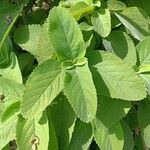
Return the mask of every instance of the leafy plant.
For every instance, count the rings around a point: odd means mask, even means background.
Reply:
[[[146,150],[150,148],[150,122],[149,118],[150,112],[150,44],[150,12],[148,8],[149,0],[142,1],[126,0],[55,0],[1,0],[0,5],[0,92],[0,149],[5,150],[11,149],[28,150],[111,150]]]

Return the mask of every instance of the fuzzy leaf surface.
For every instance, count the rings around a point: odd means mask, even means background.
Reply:
[[[4,123],[0,123],[0,140],[1,144],[0,145],[0,149],[2,149],[5,145],[6,147],[6,143],[7,144],[11,141],[15,139],[16,133],[16,127],[18,118],[15,116],[12,117],[5,122]]]
[[[20,116],[17,124],[17,128],[16,133],[18,149],[21,150],[23,149],[26,150],[38,148],[38,149],[43,150],[48,149],[49,135],[49,131],[47,115],[44,111],[43,115],[39,114],[37,117],[32,120],[27,120],[23,118]]]
[[[94,6],[86,4],[86,3],[81,1],[81,2],[76,3],[76,4],[71,6],[69,9],[69,10],[71,13],[76,19],[77,20],[78,20],[85,15],[92,13],[93,10],[94,12]]]
[[[93,131],[92,127],[90,123],[87,124],[82,122],[79,120],[77,120],[75,125],[71,141],[70,140],[69,150],[76,150],[78,149],[83,150],[87,150],[90,145],[91,142],[93,137]]]
[[[49,39],[48,32],[48,25],[47,21],[42,27],[39,25],[30,25],[22,27],[16,30],[15,34],[14,35],[15,42],[19,45],[22,49],[27,51],[34,55],[35,58],[37,58],[38,62],[42,63],[43,62],[51,58],[53,53],[53,50]],[[24,36],[21,35],[23,34]]]
[[[21,101],[22,99],[23,92],[24,88],[23,85],[17,83],[17,82],[4,78],[0,77],[0,93],[4,94],[4,102],[8,102]]]
[[[10,65],[6,68],[0,68],[0,74],[3,75],[1,76],[6,78],[12,80],[19,83],[20,84],[22,84],[23,80],[22,81],[22,76],[18,61],[16,54],[13,52],[10,53],[11,60]]]
[[[78,57],[84,57],[84,56],[86,52],[85,44],[83,40],[82,34],[78,25],[73,16],[71,16],[70,12],[63,8],[58,7],[54,7],[51,11],[49,15],[49,34],[52,45],[57,54],[58,57],[61,62],[65,61],[66,60],[73,60]]]
[[[105,52],[100,52],[96,51],[89,54],[89,64],[95,68],[96,68],[97,72],[100,75],[97,75],[97,82],[99,82],[99,87],[101,90],[102,95],[111,96],[109,97],[120,99],[131,101],[135,101],[144,99],[146,96],[147,95],[145,86],[141,79],[138,76],[134,70],[125,63],[120,58],[115,55],[111,53]]]
[[[136,46],[137,52],[138,52],[139,62],[140,63],[139,66],[139,72],[140,74],[139,73],[140,76],[143,80],[146,85],[148,93],[150,93],[150,54],[149,50],[150,48],[149,44],[150,40],[150,36],[147,37]]]
[[[47,60],[47,61],[38,66],[33,72],[29,78],[26,85],[25,93],[23,97],[22,105],[21,106],[21,112],[24,117],[32,119],[46,108],[54,99],[62,90],[63,88],[64,77],[63,72],[61,69],[60,64],[58,61],[54,60]]]
[[[102,96],[98,96],[98,105],[97,114],[98,118],[105,126],[110,127],[117,122],[122,118],[128,113],[131,107],[131,106],[130,102],[118,100],[117,99],[113,99],[109,97]]]
[[[117,56],[124,60],[124,62],[125,62],[131,66],[134,66],[136,63],[136,59],[137,59],[135,46],[132,40],[125,32],[119,31],[115,31],[111,32],[109,36],[103,40],[103,43],[106,50],[114,52]]]
[[[109,128],[103,125],[99,120],[95,120],[94,125],[94,137],[96,142],[101,150],[114,150],[118,149],[119,150],[123,149],[124,142],[124,138],[123,131],[119,122],[115,123],[114,125]]]
[[[143,39],[150,34],[149,24],[148,20],[148,16],[142,9],[135,7],[131,7],[127,8],[120,12],[116,12],[115,14],[120,21],[130,32],[136,39],[141,40]]]
[[[94,117],[96,113],[97,105],[97,100],[95,87],[92,78],[92,76],[87,64],[86,65],[74,68],[66,72],[65,85],[65,93],[67,97],[77,116],[84,122],[90,122]]]
[[[108,0],[107,2],[107,6],[109,10],[118,11],[118,10],[122,10],[126,8],[126,4],[120,1],[116,0]]]
[[[149,52],[150,47],[149,44],[150,40],[150,36],[147,37],[143,40],[140,42],[139,43],[136,47],[138,54],[140,63],[139,70],[140,73],[149,72],[150,72],[150,50]]]
[[[92,15],[91,19],[93,26],[94,30],[101,36],[103,37],[107,37],[109,34],[111,30],[111,20],[110,13],[108,9],[102,9],[98,11],[94,11],[96,12]]]

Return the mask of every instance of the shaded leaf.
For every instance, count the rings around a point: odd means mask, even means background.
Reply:
[[[111,53],[106,52],[102,52],[94,51],[96,52],[91,52],[89,55],[89,63],[92,67],[96,68],[97,72],[97,77],[95,77],[95,81],[96,79],[98,83],[99,81],[99,89],[101,89],[101,94],[107,96],[109,96],[113,98],[121,99],[131,101],[135,101],[140,100],[145,98],[147,94],[146,91],[146,89],[142,81],[138,76],[134,70],[125,63],[118,57],[115,55]]]
[[[84,123],[79,120],[76,120],[76,122],[73,133],[72,138],[70,142],[69,148],[67,149],[72,150],[76,150],[78,149],[83,150],[87,150],[90,145],[91,142],[93,137],[93,132],[92,127],[90,123],[88,124]]]
[[[54,129],[55,135],[56,133],[58,145],[56,147],[58,146],[59,147],[55,149],[63,150],[67,150],[68,147],[71,139],[74,128],[76,118],[75,114],[66,97],[61,93],[55,100],[55,102],[54,100],[51,106],[47,108],[49,108],[50,116],[50,120],[52,125]],[[53,138],[49,140],[54,140],[54,137],[50,137]],[[50,147],[53,148],[55,147]]]
[[[101,36],[103,37],[107,37],[109,34],[111,30],[111,20],[110,13],[108,9],[100,9],[102,10],[94,11],[96,12],[92,15],[91,19],[93,26],[94,30]]]
[[[14,35],[15,42],[19,45],[22,49],[27,51],[34,55],[35,58],[41,63],[51,58],[53,54],[53,50],[49,39],[48,32],[48,28],[47,21],[42,27],[39,25],[30,25],[22,27],[16,30],[15,34]],[[23,34],[24,36],[21,35]]]
[[[114,124],[114,125],[109,128],[108,128],[102,124],[103,123],[99,120],[97,118],[94,122],[94,137],[96,142],[101,150],[114,150],[118,149],[119,150],[123,149],[124,142],[124,138],[123,131],[121,127],[120,123],[118,123],[118,122]]]
[[[21,12],[21,11],[23,7],[22,3],[21,5],[15,4],[11,4],[7,1],[5,0],[1,0],[0,5],[1,6],[0,9],[0,21],[1,19],[0,24],[0,50],[5,40],[8,36],[8,35],[12,28],[16,20]]]
[[[130,65],[133,66],[136,64],[136,58],[137,60],[136,51],[134,44],[132,40],[125,32],[119,31],[114,31],[112,32],[111,32],[109,36],[105,39],[103,41],[104,46],[106,49],[106,50],[114,52],[117,56],[124,60],[124,62],[125,62]]]
[[[142,130],[143,138],[145,143],[148,148],[150,148],[150,140],[149,142],[150,136],[150,121],[149,117],[150,113],[150,108],[149,110],[150,106],[150,101],[146,99],[145,100],[140,102],[139,104],[138,117],[139,124]]]
[[[143,39],[150,34],[149,24],[148,20],[148,16],[142,9],[135,7],[131,7],[127,8],[120,12],[116,12],[115,14],[121,22],[130,32],[136,39],[141,40]]]
[[[134,148],[134,142],[133,135],[128,125],[125,121],[122,121],[121,124],[124,134],[124,145],[123,150],[133,150]]]
[[[129,111],[131,107],[131,104],[128,102],[115,99],[109,98],[111,97],[98,96],[98,101],[99,105],[98,103],[97,115],[98,119],[107,127],[110,127],[117,122],[126,115]],[[98,88],[97,91],[99,91]]]

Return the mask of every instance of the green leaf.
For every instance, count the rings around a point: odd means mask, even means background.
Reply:
[[[136,47],[138,54],[140,63],[139,72],[139,73],[146,72],[150,71],[150,54],[149,50],[150,48],[149,44],[150,40],[150,36],[147,37],[136,46]]]
[[[124,60],[124,62],[125,62],[130,65],[133,66],[136,64],[136,58],[137,60],[136,51],[134,44],[132,40],[125,32],[119,31],[112,31],[108,37],[104,39],[103,38],[103,43],[106,50],[114,52],[117,56]]]
[[[141,127],[144,141],[147,147],[150,148],[150,139],[149,141],[150,137],[150,118],[149,120],[150,112],[150,108],[149,110],[150,106],[150,101],[146,99],[145,100],[140,102],[139,104],[138,115],[138,119],[140,127]]]
[[[67,8],[73,6],[71,5],[75,5],[77,3],[83,2],[87,4],[88,5],[89,5],[93,4],[93,0],[64,0],[66,1],[61,1],[59,4],[59,5]]]
[[[3,75],[1,76],[6,78],[12,80],[21,84],[23,83],[22,76],[18,61],[16,54],[13,52],[10,53],[11,60],[10,65],[6,68],[0,68],[0,74]]]
[[[108,9],[101,9],[97,11],[94,11],[96,12],[92,15],[91,19],[93,26],[94,29],[99,35],[103,37],[107,37],[109,34],[111,30],[111,20],[110,13]]]
[[[76,122],[73,133],[71,141],[70,140],[69,150],[78,150],[76,149],[80,150],[78,149],[83,150],[87,150],[91,143],[93,136],[93,132],[92,127],[90,123],[88,124],[84,123],[79,120],[76,120]]]
[[[22,83],[22,79],[20,71],[16,58],[13,57],[15,57],[14,54],[10,54],[10,53],[12,50],[12,45],[10,41],[9,39],[8,41],[8,36],[10,32],[13,27],[13,26],[16,21],[16,20],[21,12],[22,8],[23,8],[23,4],[11,4],[7,1],[3,0],[0,3],[0,23],[0,58],[0,66],[3,65],[3,67],[7,65],[10,65],[11,61],[14,61],[11,63],[14,63],[12,67],[12,64],[9,68],[3,69],[0,68],[0,74],[5,77],[16,81],[20,83]],[[15,70],[16,72],[16,73],[14,72]],[[10,68],[11,66],[11,70]]]
[[[108,128],[109,127],[104,126],[100,120],[96,119],[93,122],[94,130],[94,137],[96,142],[101,150],[121,150],[123,149],[124,141],[124,136],[123,131],[119,122],[116,123],[112,126]]]
[[[84,31],[82,32],[84,39],[87,50],[87,54],[90,50],[91,52],[95,47],[96,44],[98,44],[96,40],[98,39],[96,39],[97,35],[98,37],[100,36],[96,34],[95,36],[95,32],[92,30],[90,31]]]
[[[121,125],[124,133],[124,145],[123,150],[133,150],[134,148],[134,141],[132,133],[128,125],[125,121],[121,121]]]
[[[66,71],[65,86],[65,93],[68,99],[68,100],[76,113],[76,114],[82,121],[87,123],[91,121],[94,117],[96,113],[97,107],[97,100],[95,87],[93,83],[92,76],[87,64],[86,65],[78,67],[72,68],[74,69],[68,70]]]
[[[147,37],[136,46],[136,47],[138,54],[140,63],[139,68],[139,72],[138,70],[139,75],[143,80],[146,85],[148,93],[150,93],[150,73],[149,75],[150,69],[150,55],[149,51],[150,47],[149,44],[150,40],[150,36]]]
[[[5,66],[10,64],[11,62],[11,58],[14,63],[13,66],[10,67],[13,68],[13,69],[8,69],[4,70],[0,68],[0,74],[3,75],[5,74],[6,75],[5,77],[10,79],[11,78],[16,81],[20,83],[22,83],[22,79],[18,64],[17,65],[17,61],[14,62],[14,54],[9,55],[12,50],[12,45],[8,36],[16,20],[21,12],[23,6],[21,3],[20,5],[16,4],[11,4],[7,1],[3,0],[0,3],[0,22],[0,65],[1,68],[1,65],[5,65]],[[16,73],[12,72],[12,70],[14,71],[15,69]],[[12,74],[15,74],[15,76],[12,76]],[[7,70],[9,70],[9,74],[8,72]],[[16,62],[16,66],[15,64]]]
[[[56,134],[54,130],[54,128],[51,122],[49,122],[49,132],[50,130],[49,137],[50,138],[49,145],[49,150],[53,149],[58,150],[58,144]]]
[[[138,74],[149,73],[150,71],[150,64],[144,64],[146,65],[142,65],[137,69],[139,69]]]
[[[140,133],[139,135],[135,137],[135,149],[140,150],[145,150],[145,145],[143,141],[143,139]]]
[[[26,24],[43,24],[47,17],[47,13],[42,9],[36,9],[36,10],[29,12],[26,16]]]
[[[36,59],[41,63],[51,58],[53,53],[53,51],[49,38],[47,28],[48,30],[48,26],[46,21],[42,28],[40,25],[31,25],[22,27],[16,30],[15,34],[14,35],[15,42],[24,50],[26,50],[32,54],[33,54]],[[22,36],[23,35],[25,36]]]
[[[58,148],[56,149],[65,150],[67,149],[71,139],[73,130],[74,128],[76,118],[75,114],[66,97],[61,93],[53,102],[48,108],[50,113],[50,117],[49,122],[50,120],[51,124],[53,127],[56,134],[58,143]],[[50,146],[53,150],[55,148],[51,146]],[[54,137],[50,137],[52,138],[53,141],[54,139]]]
[[[47,109],[48,116],[49,126],[49,140],[50,138],[49,143],[48,150],[49,150],[53,149],[58,150],[58,142],[55,129],[54,130],[54,125],[53,125],[51,113],[49,107]]]
[[[108,0],[107,2],[107,6],[109,10],[111,10],[116,11],[125,9],[126,7],[125,3],[122,2],[117,0]]]
[[[9,118],[13,117],[11,116],[16,116],[18,113],[18,108],[17,110],[14,106],[13,108],[14,103],[16,103],[22,100],[22,98],[24,86],[15,82],[11,80],[10,80],[0,77],[0,84],[1,82],[0,87],[0,117],[2,117],[1,119],[1,123],[7,122],[7,119],[9,122]]]
[[[128,124],[131,130],[133,130],[139,127],[139,125],[138,120],[136,107],[132,107],[126,117],[124,118],[125,120]],[[136,105],[135,104],[135,106],[136,106]]]
[[[131,104],[130,103],[126,101],[122,101],[115,99],[109,98],[111,97],[98,96],[98,103],[97,116],[98,118],[103,124],[104,125],[108,127],[110,127],[117,122],[126,115],[129,111],[131,107]],[[97,93],[99,90],[100,89],[97,89]]]
[[[0,117],[4,116],[3,117],[5,118],[2,118],[3,122],[8,119],[12,116],[16,115],[14,113],[14,109],[12,109],[11,105],[13,105],[13,103],[17,102],[22,100],[23,91],[23,87],[22,85],[15,82],[11,80],[10,80],[0,77],[0,84],[1,82],[0,87]]]
[[[48,24],[49,19],[47,17],[47,19],[44,24],[43,24],[41,33],[39,37],[39,41],[38,46],[39,50],[37,51],[37,55],[40,62],[43,62],[49,59],[54,57],[55,54],[50,40],[49,35],[49,30],[48,32],[49,26],[49,22]]]
[[[28,121],[23,118],[20,116],[18,120],[16,131],[16,139],[18,147],[18,149],[22,149],[26,150],[27,149],[31,149],[32,145],[32,141],[35,137],[34,132],[35,127],[34,120],[30,120]],[[35,142],[37,139],[36,137]],[[33,143],[34,145],[34,142]]]
[[[37,148],[40,150],[43,150],[48,149],[49,139],[50,141],[49,136],[49,127],[48,120],[46,112],[43,112],[42,118],[41,115],[39,118],[37,117],[37,121],[35,118],[35,124],[34,135],[36,135],[39,140],[39,144],[37,144]],[[39,122],[38,120],[39,119]],[[38,124],[37,122],[38,121]]]
[[[83,31],[89,31],[93,30],[93,26],[90,25],[85,22],[81,22],[79,25],[80,29]]]
[[[6,38],[4,42],[3,43],[3,44],[0,49],[0,70],[2,68],[6,68],[10,65],[11,61],[11,57],[10,54],[13,49],[13,48],[10,38]]]
[[[147,37],[143,40],[140,42],[139,43],[136,47],[140,61],[141,66],[142,65],[146,64],[150,64],[150,51],[149,53],[150,45],[149,44],[150,40],[150,36]]]
[[[32,120],[26,120],[20,116],[17,125],[16,135],[17,141],[18,149],[22,150],[37,149],[35,148],[42,150],[48,149],[49,137],[49,130],[47,114],[44,111],[43,115],[39,115],[35,118]]]
[[[114,13],[111,13],[111,28],[114,29],[118,27],[122,27],[121,24],[121,23]]]
[[[8,143],[2,150],[9,150],[10,146]]]
[[[145,11],[146,11],[149,16],[150,16],[150,11],[149,7],[150,5],[150,1],[148,0],[137,0],[139,1],[135,0],[131,0],[128,2],[128,6],[136,6],[143,9]]]
[[[29,78],[27,82],[25,92],[22,103],[21,108],[21,113],[25,118],[29,118],[31,119],[33,118],[45,109],[63,89],[64,77],[63,72],[61,69],[60,64],[58,61],[54,60],[47,60],[47,61],[38,66],[33,72]]]
[[[65,69],[70,69],[74,67],[74,65],[72,61],[68,60],[65,61],[64,60],[61,64],[61,67]]]
[[[49,34],[52,45],[57,54],[58,58],[61,62],[68,60],[69,60],[73,61],[75,58],[79,57],[83,58],[86,52],[85,44],[83,40],[82,34],[79,27],[77,23],[71,14],[66,9],[58,7],[54,7],[50,12],[49,17]]]
[[[16,115],[16,117],[19,113],[20,109],[20,103],[21,102],[17,101],[13,103],[8,107],[6,108],[1,117],[1,121],[2,123],[9,119],[10,117]]]
[[[102,52],[94,51],[96,52],[91,52],[89,55],[89,63],[92,67],[96,68],[97,72],[97,77],[96,79],[99,84],[99,88],[101,92],[102,95],[108,96],[114,98],[126,100],[131,101],[137,101],[145,98],[147,94],[146,91],[146,89],[142,81],[138,76],[134,70],[125,63],[118,57],[115,55],[111,53],[106,52]]]
[[[7,143],[15,139],[16,133],[16,127],[18,118],[15,116],[14,116],[10,118],[6,121],[4,123],[0,123],[0,149],[1,149],[7,145],[5,144],[9,144]]]
[[[19,84],[18,83],[11,80],[0,77],[0,93],[4,94],[4,103],[12,103],[16,101],[20,101],[22,100],[23,90],[24,89],[23,85]]]
[[[149,23],[148,19],[148,15],[141,9],[136,7],[131,7],[127,8],[120,12],[115,12],[115,14],[121,22],[130,32],[136,39],[141,40],[143,39],[150,34]]]
[[[74,65],[77,66],[81,66],[86,64],[87,62],[87,58],[85,57],[81,58],[76,58],[74,61]]]
[[[0,24],[0,50],[5,40],[8,36],[8,35],[12,28],[16,20],[21,12],[21,11],[23,7],[23,5],[21,4],[17,5],[19,4],[10,4],[9,2],[5,0],[1,0],[0,3],[0,21],[1,19]]]
[[[146,86],[147,90],[147,91],[150,95],[150,74],[148,73],[143,73],[139,74],[139,75],[143,80]]]
[[[75,20],[78,20],[85,15],[92,13],[94,10],[94,6],[93,5],[89,5],[82,1],[77,3],[76,4],[71,6],[69,9],[70,13],[77,19]]]
[[[26,80],[33,70],[37,65],[36,63],[35,65],[35,60],[33,56],[34,55],[32,55],[29,53],[23,53],[19,55],[18,60],[19,64],[22,74],[24,81]]]
[[[1,116],[0,127],[0,139],[1,143],[0,145],[0,149],[2,148],[11,141],[13,141],[16,137],[16,127],[18,119],[18,116],[20,108],[19,105],[20,107],[20,103],[21,102],[17,101],[13,103],[7,106],[9,107],[5,108],[4,109],[4,110]]]

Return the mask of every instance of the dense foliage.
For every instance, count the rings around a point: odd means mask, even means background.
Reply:
[[[1,0],[0,3],[0,149],[5,150],[13,149],[24,150],[127,150],[148,150],[150,147],[150,45],[150,0],[61,0]]]

